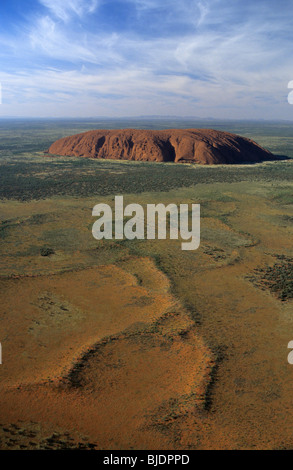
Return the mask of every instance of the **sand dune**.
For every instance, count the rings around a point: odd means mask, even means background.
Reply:
[[[32,448],[31,442],[40,447],[49,446],[51,441],[43,437],[47,427],[61,431],[53,442],[55,448],[67,444],[62,428],[74,436],[74,430],[78,428],[80,445],[86,446],[82,435],[89,436],[97,447],[108,448],[135,446],[139,448],[155,448],[159,439],[161,447],[170,448],[174,444],[160,431],[195,408],[204,410],[206,393],[210,379],[213,362],[211,353],[197,333],[193,322],[183,308],[170,293],[168,280],[148,258],[129,258],[119,267],[111,265],[46,277],[11,279],[2,281],[3,296],[11,314],[2,321],[2,330],[10,338],[6,345],[6,354],[10,356],[9,367],[2,365],[1,401],[0,408],[2,421],[8,430],[4,436],[6,440],[2,446],[17,446],[21,440],[17,433],[10,429],[11,423],[22,424],[21,444],[23,448]],[[41,433],[31,429],[32,423],[45,422]],[[14,295],[16,282],[18,286],[18,296]],[[110,295],[115,289],[115,296]]]

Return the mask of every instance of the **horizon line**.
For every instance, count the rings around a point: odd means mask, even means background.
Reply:
[[[134,115],[132,116],[92,116],[84,117],[74,116],[76,117],[68,116],[57,117],[49,116],[0,116],[0,120],[68,120],[79,120],[83,121],[90,120],[129,120],[133,119],[140,120],[155,120],[159,119],[166,120],[171,120],[175,119],[184,121],[185,120],[207,121],[224,122],[255,122],[276,123],[280,122],[293,123],[293,118],[291,119],[254,118],[222,118],[210,117],[188,116],[166,115]]]

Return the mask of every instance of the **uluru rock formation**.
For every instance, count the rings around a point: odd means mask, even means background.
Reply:
[[[63,156],[74,156],[105,159],[116,159],[139,161],[186,163],[209,164],[229,164],[254,163],[266,160],[271,160],[275,157],[269,152],[250,139],[226,132],[208,129],[180,129],[158,130],[145,130],[125,129],[123,130],[95,130],[63,138],[57,141],[50,146],[48,153]]]

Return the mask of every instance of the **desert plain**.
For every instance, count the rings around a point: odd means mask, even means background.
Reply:
[[[1,125],[0,190],[1,289],[0,338],[3,362],[0,368],[0,449],[7,449],[240,449],[291,449],[293,440],[292,388],[293,366],[288,363],[288,344],[293,338],[292,295],[292,219],[292,174],[293,140],[291,126],[239,124],[239,128],[226,123],[226,128],[251,138],[282,158],[257,164],[204,167],[200,165],[165,163],[98,160],[43,154],[57,138],[98,127],[97,123],[62,123],[57,126],[16,123]],[[126,203],[201,203],[201,245],[195,252],[182,252],[180,240],[95,240],[92,235],[92,208],[101,201],[114,207],[114,196],[123,194]]]

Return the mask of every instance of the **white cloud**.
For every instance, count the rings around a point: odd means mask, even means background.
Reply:
[[[119,63],[121,59],[115,49],[118,38],[116,34],[102,35],[82,32],[78,35],[76,31],[72,32],[70,28],[66,30],[58,21],[54,21],[50,16],[44,16],[36,19],[29,33],[29,40],[35,57],[46,55],[54,60],[59,60],[71,63],[78,63],[80,62],[92,64],[101,64],[113,62]]]
[[[98,5],[98,0],[39,0],[39,2],[49,10],[56,18],[60,19],[65,22],[69,20],[72,15],[76,15],[80,17],[84,16],[86,14],[93,13],[96,9]]]
[[[40,51],[56,59],[63,60],[77,60],[92,61],[94,58],[89,50],[81,44],[79,43],[72,44],[69,37],[62,31],[62,28],[59,29],[57,23],[49,16],[45,16],[39,18],[35,23],[30,33],[30,42],[36,54],[40,54]]]
[[[198,6],[200,13],[200,18],[199,16],[197,23],[199,27],[204,21],[210,10],[208,5],[207,2],[200,1],[198,4]]]
[[[164,11],[170,12],[163,18],[165,23],[171,22],[178,23],[182,22],[188,24],[198,27],[203,24],[205,19],[211,10],[212,6],[220,0],[165,0],[163,2],[155,0],[130,0],[134,5],[139,15],[143,15],[147,10],[155,12],[164,9]],[[155,17],[153,19],[155,22]]]

